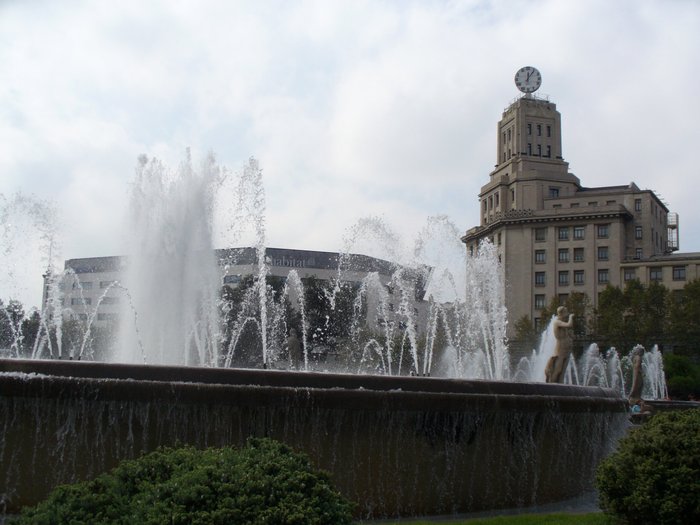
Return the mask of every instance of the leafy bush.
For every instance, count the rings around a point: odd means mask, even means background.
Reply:
[[[658,413],[642,426],[633,430],[619,442],[617,451],[602,462],[598,468],[596,483],[599,493],[601,508],[626,523],[643,525],[648,524],[660,525],[667,524],[700,523],[700,410],[689,410]]]
[[[664,367],[664,371],[667,378],[667,384],[669,393],[673,398],[682,399],[688,399],[690,395],[696,398],[700,398],[700,365],[696,364],[687,356],[667,353],[663,355]]]
[[[269,439],[250,439],[246,447],[199,450],[192,448],[162,448],[135,460],[125,461],[112,471],[93,480],[57,487],[46,500],[35,507],[25,509],[16,523],[37,525],[62,524],[170,524],[290,524],[349,524],[351,519],[351,504],[332,488],[327,474],[313,470],[306,456],[293,452],[289,447]]]

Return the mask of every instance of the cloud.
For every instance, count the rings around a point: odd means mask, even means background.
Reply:
[[[518,95],[511,78],[521,65],[535,65],[543,72],[543,88],[562,113],[564,157],[585,186],[636,183],[659,191],[681,217],[681,249],[700,251],[700,230],[688,226],[700,223],[694,191],[698,174],[694,157],[698,137],[692,116],[699,114],[697,58],[700,6],[693,2],[631,1],[609,2],[513,1],[387,2],[162,2],[147,3],[7,2],[0,4],[0,62],[8,73],[0,85],[0,192],[8,196],[19,190],[56,201],[66,220],[64,258],[117,253],[124,242],[119,231],[137,155],[147,153],[176,168],[189,146],[196,160],[213,150],[220,163],[237,172],[254,155],[264,169],[269,243],[283,247],[338,250],[344,232],[364,216],[380,216],[410,245],[428,215],[448,214],[462,231],[478,223],[478,194],[495,162],[496,124],[504,108]]]

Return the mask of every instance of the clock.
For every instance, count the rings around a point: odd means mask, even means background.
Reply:
[[[525,66],[518,70],[515,75],[515,83],[519,90],[525,93],[532,93],[540,87],[541,83],[541,74],[537,69],[531,66]]]

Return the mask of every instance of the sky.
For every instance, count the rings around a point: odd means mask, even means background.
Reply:
[[[236,173],[254,156],[262,167],[266,204],[266,244],[275,247],[336,251],[343,248],[343,238],[361,218],[376,217],[410,245],[429,217],[446,215],[461,233],[478,224],[478,193],[496,162],[496,126],[504,109],[520,95],[512,80],[519,67],[532,64],[542,72],[541,96],[548,96],[562,114],[563,156],[585,187],[636,183],[641,189],[654,189],[680,218],[680,250],[700,252],[700,208],[697,204],[700,85],[700,2],[689,0],[642,0],[284,1],[165,0],[108,2],[0,0],[0,196],[4,269],[0,284],[0,296],[38,305],[48,249],[41,236],[47,222],[57,225],[52,257],[62,259],[122,254],[129,232],[125,230],[129,191],[140,155],[146,154],[176,169],[189,147],[196,162],[212,151],[220,165]],[[36,225],[35,214],[46,207],[52,212]],[[30,202],[34,211],[21,217]]]

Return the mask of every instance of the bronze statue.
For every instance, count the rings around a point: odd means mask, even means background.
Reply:
[[[557,316],[553,322],[553,329],[556,342],[554,352],[547,364],[545,370],[546,383],[562,383],[572,350],[573,342],[571,331],[574,315],[568,313],[566,306],[560,306],[557,310]]]

